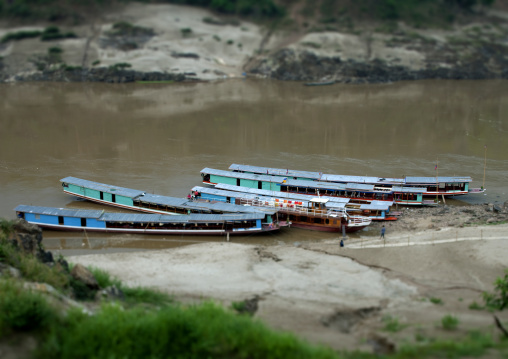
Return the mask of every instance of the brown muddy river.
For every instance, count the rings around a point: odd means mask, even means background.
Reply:
[[[184,84],[66,84],[42,83],[0,84],[0,217],[14,219],[13,209],[19,204],[75,208],[104,208],[98,205],[76,200],[62,192],[59,179],[70,176],[171,196],[184,197],[193,186],[201,183],[200,170],[206,167],[226,169],[233,163],[307,170],[341,174],[389,177],[409,176],[434,176],[437,162],[439,176],[465,175],[473,177],[473,187],[481,187],[485,181],[486,195],[471,195],[459,198],[461,203],[503,202],[507,200],[508,158],[508,81],[425,81],[378,85],[342,85],[306,87],[299,83],[246,79],[212,83]],[[48,249],[119,251],[146,248],[164,248],[202,241],[223,241],[223,238],[72,234],[45,232],[45,244]],[[338,235],[291,229],[278,234],[259,237],[234,237],[233,241],[262,243],[297,242],[334,238]]]

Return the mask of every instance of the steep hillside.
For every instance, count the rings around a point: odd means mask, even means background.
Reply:
[[[506,1],[497,1],[492,7],[479,4],[469,9],[450,0],[443,9],[434,1],[425,2],[427,7],[415,7],[416,1],[359,1],[345,0],[293,1],[281,0],[276,3],[285,10],[285,16],[254,16],[227,15],[196,7],[178,5],[129,3],[101,9],[90,8],[73,24],[68,17],[59,21],[3,21],[0,31],[0,81],[40,80],[49,81],[93,81],[124,82],[140,80],[208,80],[247,76],[257,76],[288,80],[314,81],[329,80],[358,83],[434,78],[469,79],[506,78],[507,60],[508,15]],[[407,5],[390,8],[387,3]]]

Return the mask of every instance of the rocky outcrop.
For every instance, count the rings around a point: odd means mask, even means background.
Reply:
[[[21,251],[26,254],[32,255],[44,263],[50,263],[54,262],[52,253],[48,251],[45,251],[41,244],[43,238],[41,229],[37,225],[31,224],[19,218],[14,224],[13,229],[8,238],[8,241]]]
[[[438,79],[508,79],[508,59],[503,56],[497,57],[489,57],[490,52],[488,47],[483,47],[477,51],[472,61],[465,63],[461,63],[457,59],[453,65],[428,60],[425,69],[415,69],[405,66],[391,64],[378,58],[368,61],[360,61],[352,59],[343,60],[338,56],[321,56],[310,51],[300,51],[288,48],[280,50],[251,69],[251,73],[286,81],[316,81],[322,79],[332,79],[337,82],[350,83],[376,83],[393,82],[407,80]],[[508,49],[503,50],[508,56]]]
[[[99,285],[96,279],[92,273],[86,268],[82,265],[80,264],[76,264],[72,269],[70,273],[73,278],[83,283],[90,289],[97,290],[99,289]]]

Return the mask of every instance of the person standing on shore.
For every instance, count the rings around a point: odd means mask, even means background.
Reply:
[[[385,233],[386,229],[384,225],[383,225],[381,229],[381,234],[380,239],[383,238],[384,240],[385,236]]]

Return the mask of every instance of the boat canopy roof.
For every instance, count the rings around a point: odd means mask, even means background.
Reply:
[[[114,222],[118,222],[167,223],[195,223],[199,222],[206,223],[214,223],[230,221],[259,220],[264,219],[264,214],[260,212],[246,213],[210,214],[171,215],[135,213],[108,213],[103,211],[91,210],[80,210],[24,205],[20,205],[15,208],[15,212],[20,212],[56,216],[90,218],[96,219],[101,221]]]
[[[57,216],[73,217],[82,218],[84,217],[89,218],[93,218],[97,219],[101,217],[104,212],[105,211],[99,210],[69,209],[63,208],[44,207],[40,206],[22,205],[18,205],[14,210],[17,212],[21,212],[38,214],[42,215]]]
[[[138,198],[141,201],[171,207],[185,208],[190,210],[215,211],[233,213],[254,213],[275,214],[276,211],[264,208],[255,208],[237,205],[235,204],[220,202],[213,203],[207,202],[191,201],[184,199],[177,198],[158,195],[146,194]]]
[[[84,187],[95,190],[122,196],[133,198],[143,195],[145,192],[143,191],[132,189],[111,185],[101,183],[73,177],[67,177],[60,180],[60,182],[72,184],[78,186]]]
[[[254,208],[225,203],[211,203],[191,201],[187,199],[151,194],[143,191],[114,186],[72,177],[66,177],[60,182],[68,183],[87,188],[124,196],[132,199],[154,204],[187,209],[192,210],[225,212],[232,213],[262,213],[270,215],[277,212],[267,208]]]
[[[337,190],[345,190],[367,192],[379,192],[374,189],[374,185],[354,183],[341,183],[325,182],[304,180],[300,180],[288,179],[284,184],[292,187],[311,188]]]
[[[228,168],[232,171],[242,171],[256,173],[261,173],[274,176],[281,176],[307,178],[314,180],[347,183],[365,183],[381,185],[402,185],[407,184],[412,185],[423,184],[448,183],[459,183],[472,182],[472,178],[468,176],[440,177],[412,177],[390,178],[367,176],[355,176],[331,174],[324,174],[320,172],[303,171],[299,171],[287,169],[274,168],[254,166],[235,164],[233,164]]]
[[[472,178],[470,177],[439,177],[439,175],[436,179],[436,177],[407,177],[405,178],[406,182],[406,184],[412,184],[412,185],[416,184],[429,185],[436,184],[436,182],[441,183],[461,183],[472,182]]]
[[[283,183],[284,179],[268,175],[262,175],[247,173],[243,173],[221,170],[213,169],[209,168],[205,168],[199,172],[203,174],[208,174],[226,177],[245,179],[276,183]]]
[[[267,190],[252,188],[242,186],[238,186],[227,184],[217,184],[214,189],[222,189],[228,191],[230,191],[231,197],[237,197],[239,196],[237,192],[247,193],[260,195],[264,196],[280,198],[294,200],[308,201],[310,196],[306,195],[288,192],[284,192]],[[349,202],[351,200],[349,198],[337,197],[330,197],[329,200],[331,201],[345,203]],[[201,187],[197,186],[193,188],[198,188],[199,192],[201,188],[205,191],[212,189],[207,187]],[[204,192],[207,193],[214,194],[211,192]]]
[[[366,176],[350,176],[346,175],[324,174],[320,172],[304,171],[299,171],[295,170],[274,168],[254,166],[233,164],[228,168],[232,171],[241,171],[257,173],[261,173],[269,175],[294,177],[325,181],[347,183],[351,182],[358,183],[381,184],[403,184],[404,180],[401,178],[385,178]]]

